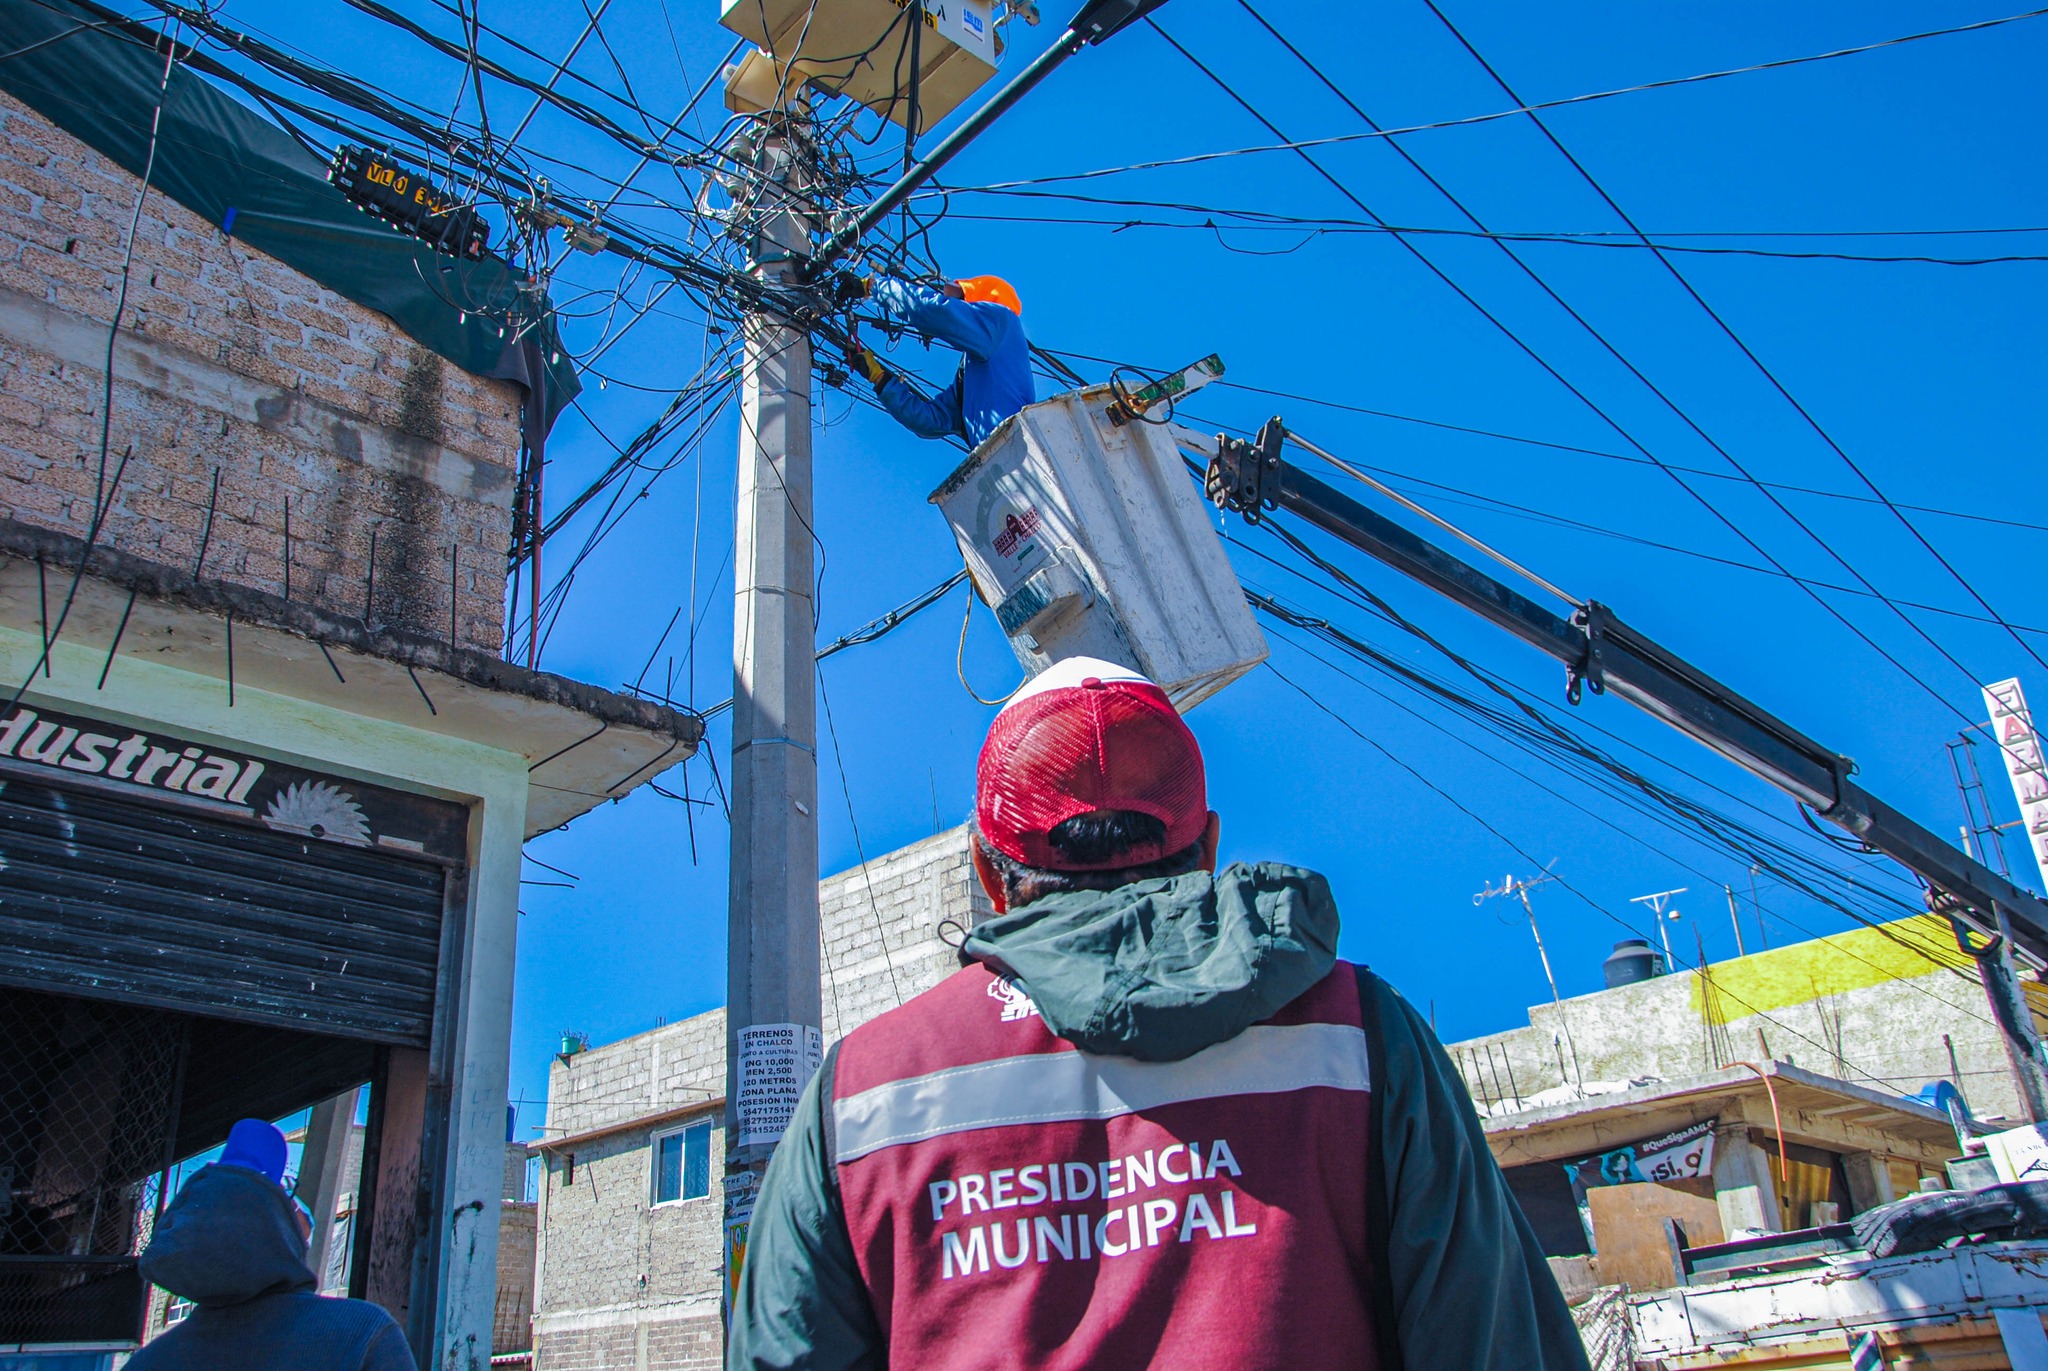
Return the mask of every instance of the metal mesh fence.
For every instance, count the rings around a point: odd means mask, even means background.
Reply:
[[[125,1005],[11,990],[0,998],[0,1343],[131,1338],[141,1322],[142,1289],[135,1259],[161,1206],[162,1173],[170,1157],[186,1029],[180,1016]]]

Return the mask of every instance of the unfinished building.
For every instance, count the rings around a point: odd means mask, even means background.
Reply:
[[[369,1090],[347,1288],[392,1310],[422,1365],[483,1367],[491,1353],[520,845],[689,756],[702,732],[697,718],[502,661],[507,554],[521,474],[576,382],[547,356],[548,331],[502,334],[504,311],[469,313],[426,283],[457,281],[479,299],[518,297],[518,279],[496,258],[456,263],[349,206],[314,156],[167,54],[154,29],[86,19],[60,4],[5,0],[0,23],[18,49],[0,67],[0,690],[0,946],[0,1346],[62,1345],[100,1365],[137,1342],[146,1305],[136,1263],[174,1163],[216,1145],[241,1116],[277,1119],[365,1086]]]

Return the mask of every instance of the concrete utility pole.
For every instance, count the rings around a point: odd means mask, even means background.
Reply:
[[[1733,932],[1739,958],[1747,955],[1740,929],[1738,907],[1730,885],[1724,884],[1724,894],[1727,900],[1731,921],[1731,928]],[[1702,964],[1704,967],[1704,956],[1702,952]]]
[[[757,308],[746,317],[735,552],[735,610],[727,1027],[726,1311],[744,1263],[748,1229],[761,1174],[822,1054],[816,802],[815,630],[809,332]],[[735,230],[748,236],[753,277],[765,285],[789,289],[817,279],[969,142],[1082,46],[1105,41],[1164,0],[1089,0],[1062,36],[871,204],[819,243],[820,208],[812,198],[813,124],[801,84],[785,88],[775,109],[759,115],[729,150],[748,173],[730,181]],[[923,2],[919,0],[911,33],[922,41]]]
[[[734,705],[732,726],[725,1217],[728,1302],[744,1257],[746,1234],[759,1178],[821,1053],[812,501],[811,341],[808,332],[778,316],[755,310],[746,317],[735,539]],[[752,273],[774,287],[793,284],[818,223],[809,198],[810,120],[792,91],[790,109],[764,114],[740,138],[735,153],[756,174],[735,184],[736,209],[751,240]]]

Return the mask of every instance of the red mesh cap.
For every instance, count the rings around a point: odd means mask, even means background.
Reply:
[[[1014,697],[993,722],[978,761],[976,816],[983,837],[993,848],[1026,865],[1051,870],[1111,869],[1148,863],[1184,850],[1202,837],[1208,814],[1203,760],[1194,736],[1159,686],[1131,669],[1093,658],[1071,658],[1049,667]],[[1078,865],[1057,856],[1047,838],[1055,826],[1076,815],[1103,810],[1130,810],[1155,816],[1167,826],[1164,843],[1134,849],[1109,861]]]

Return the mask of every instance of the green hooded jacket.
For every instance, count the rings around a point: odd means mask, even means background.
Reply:
[[[1366,1294],[1374,1309],[1382,1371],[1587,1371],[1586,1353],[1536,1240],[1494,1161],[1468,1094],[1436,1039],[1410,1006],[1368,970],[1358,969],[1375,1102],[1370,1145],[1379,1167],[1368,1210],[1386,1279]],[[1335,963],[1338,910],[1322,876],[1298,868],[1261,864],[1141,882],[1112,891],[1056,895],[979,925],[962,945],[961,957],[1015,978],[1055,1032],[1086,1052],[1158,1061],[1182,1059],[1274,1014],[1329,973]],[[737,1371],[882,1371],[889,1356],[855,1260],[826,1143],[832,1061],[810,1084],[767,1173],[751,1223],[748,1252],[730,1321],[726,1366]]]

